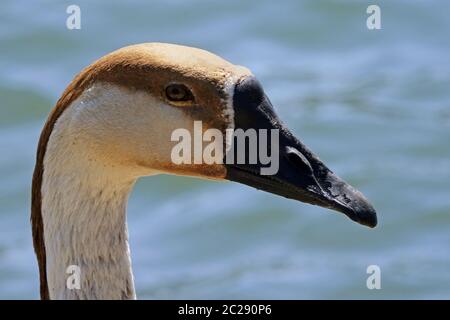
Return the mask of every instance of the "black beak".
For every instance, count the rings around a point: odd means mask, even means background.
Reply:
[[[292,199],[332,209],[343,213],[356,222],[374,228],[378,222],[375,210],[363,194],[338,177],[326,167],[324,163],[288,130],[277,117],[270,102],[258,81],[253,77],[248,77],[241,80],[235,87],[233,100],[235,127],[235,134],[231,147],[226,155],[227,179],[245,184],[265,191]],[[250,156],[255,140],[258,148],[258,154],[263,149],[274,161],[276,170],[267,170],[268,165],[267,161],[262,161],[259,156],[256,161]],[[268,137],[263,139],[257,134],[257,140],[246,139],[244,150],[237,137],[239,132],[248,132],[249,128],[259,133],[266,131]],[[278,134],[271,135],[274,129]],[[244,158],[241,153],[245,152]],[[279,156],[277,160],[274,156]]]

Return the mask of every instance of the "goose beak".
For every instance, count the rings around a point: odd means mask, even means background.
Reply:
[[[253,77],[246,77],[236,85],[233,98],[235,129],[235,135],[225,161],[227,170],[226,179],[248,185],[258,189],[288,198],[328,208],[345,214],[352,220],[369,227],[375,227],[377,223],[377,218],[375,210],[363,194],[341,179],[336,175],[311,151],[286,128],[278,118],[270,102],[258,81]],[[263,148],[273,161],[271,170],[268,170],[267,161],[261,161],[261,156],[255,161],[250,161],[248,156],[251,151],[251,143],[245,143],[245,150],[239,149],[236,135],[237,129],[247,130],[254,129],[260,133],[266,129],[267,137],[263,139],[257,134],[258,153]],[[245,152],[245,161],[237,161],[241,152]],[[269,132],[279,132],[271,135]]]

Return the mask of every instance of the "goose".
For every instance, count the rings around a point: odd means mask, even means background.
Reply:
[[[39,139],[32,185],[31,220],[33,242],[39,269],[41,299],[135,299],[136,295],[131,263],[126,216],[127,199],[136,181],[140,177],[167,174],[237,182],[283,197],[332,209],[365,226],[374,227],[377,223],[376,212],[364,195],[338,177],[280,121],[261,85],[249,69],[231,63],[205,50],[180,45],[160,43],[145,43],[125,47],[103,56],[80,72],[67,87],[49,115]],[[267,141],[268,148],[278,152],[278,171],[270,175],[262,174],[261,168],[265,165],[262,161],[179,163],[172,162],[171,154],[176,141],[170,138],[175,129],[183,128],[194,135],[193,126],[194,121],[202,121],[202,130],[215,129],[223,133],[228,130],[276,130],[279,134],[276,148]],[[77,265],[80,271],[79,288],[67,287],[67,267]],[[236,149],[236,142],[217,139],[217,146],[225,145],[225,153]]]

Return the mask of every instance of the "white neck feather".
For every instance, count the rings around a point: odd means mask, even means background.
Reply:
[[[136,170],[122,167],[105,159],[100,159],[92,151],[95,146],[90,145],[83,133],[91,127],[99,127],[94,123],[90,124],[85,121],[86,113],[95,109],[100,110],[99,101],[91,98],[102,96],[101,89],[93,88],[79,98],[63,113],[56,123],[48,143],[44,163],[44,174],[42,186],[42,209],[47,265],[48,286],[51,299],[136,299],[132,272],[126,220],[126,207],[128,196],[139,174]],[[80,289],[69,289],[66,284],[70,274],[65,272],[70,265],[80,266]],[[110,97],[119,105],[122,101],[115,96]]]
[[[62,175],[55,170],[46,174],[43,187],[45,195],[43,205],[48,282],[51,299],[134,299],[135,295],[128,239],[126,220],[126,206],[128,195],[133,185],[133,181],[124,181],[120,183],[94,172],[91,166],[83,172],[69,176]],[[65,272],[70,265],[77,265],[80,269],[80,289],[69,289],[66,284],[70,275]]]

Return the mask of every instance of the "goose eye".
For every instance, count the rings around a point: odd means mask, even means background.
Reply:
[[[165,91],[167,99],[171,101],[177,102],[184,101],[193,101],[194,99],[192,92],[184,85],[180,84],[172,84],[168,86],[167,86]]]

